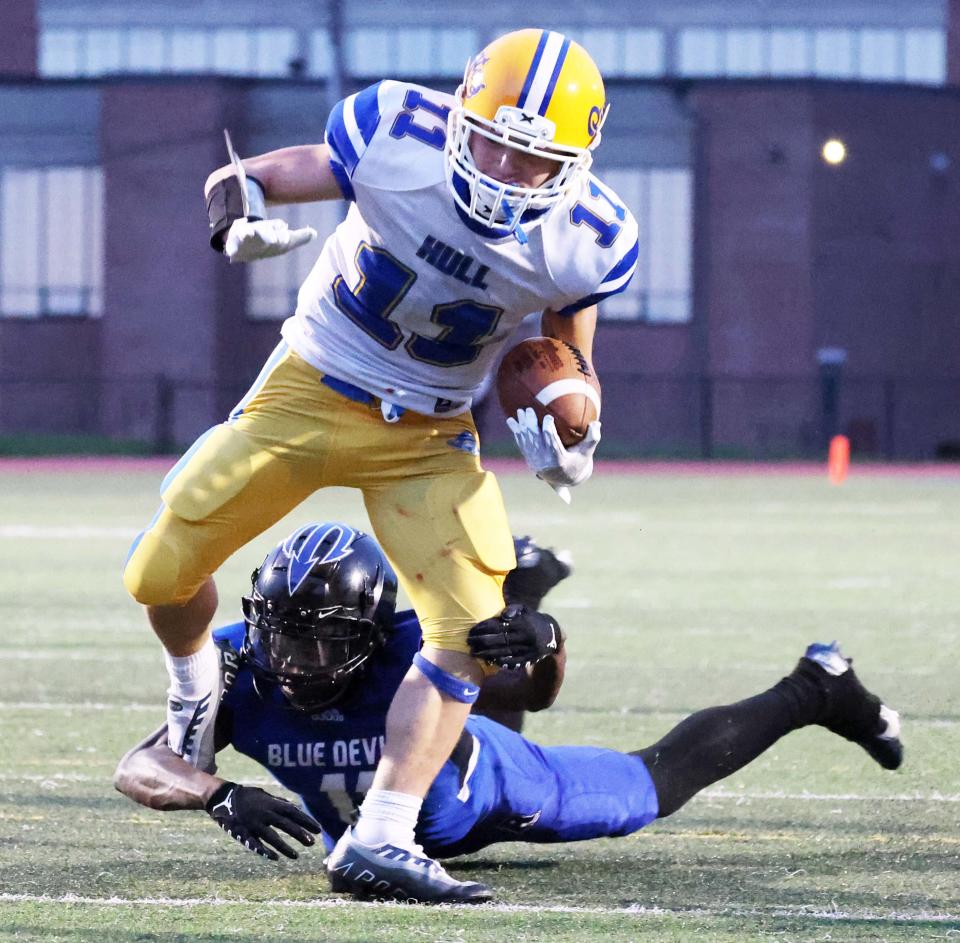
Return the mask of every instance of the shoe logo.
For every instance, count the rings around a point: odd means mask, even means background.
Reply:
[[[475,435],[471,432],[465,430],[447,441],[447,444],[453,448],[475,456],[479,454],[479,445]]]
[[[211,809],[211,815],[222,807],[226,810],[226,813],[230,816],[234,816],[233,805],[233,799],[234,791],[232,788],[223,800]]]
[[[184,707],[182,703],[171,699],[168,703],[168,709],[172,712],[177,713],[183,711]]]

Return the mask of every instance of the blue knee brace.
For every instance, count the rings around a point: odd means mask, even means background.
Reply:
[[[419,651],[414,657],[413,663],[428,680],[442,693],[462,703],[473,704],[478,698],[480,691],[480,686],[459,678],[445,671],[425,658]]]

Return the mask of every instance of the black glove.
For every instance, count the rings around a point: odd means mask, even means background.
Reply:
[[[528,536],[514,539],[514,544],[517,566],[507,575],[504,586],[505,601],[509,604],[521,604],[532,610],[538,610],[544,596],[559,583],[570,575],[572,569],[569,560],[549,549],[539,546]]]
[[[274,796],[259,788],[242,786],[226,781],[209,799],[205,807],[207,812],[220,827],[249,850],[273,861],[279,860],[274,848],[288,858],[295,859],[299,856],[273,829],[278,829],[307,847],[314,844],[314,835],[321,831],[320,825],[309,815],[288,801]]]
[[[476,624],[468,633],[468,643],[473,656],[505,668],[518,668],[535,663],[550,655],[558,652],[563,643],[562,633],[558,624],[551,616],[514,604],[506,607],[499,615]]]

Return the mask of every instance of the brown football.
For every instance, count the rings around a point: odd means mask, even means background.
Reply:
[[[590,422],[599,417],[601,400],[599,383],[590,363],[575,346],[548,337],[535,337],[520,342],[506,354],[498,370],[496,381],[500,404],[506,416],[516,416],[518,409],[532,407],[540,420],[548,413],[554,417],[558,433],[565,446],[574,445],[584,437]]]

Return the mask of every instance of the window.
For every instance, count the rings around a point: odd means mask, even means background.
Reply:
[[[208,69],[212,57],[211,52],[210,33],[200,30],[188,30],[176,29],[171,34],[170,60],[169,66],[172,71],[179,72],[202,72]]]
[[[249,294],[247,304],[248,317],[255,319],[285,319],[295,312],[298,289],[315,263],[322,243],[334,230],[343,217],[345,206],[339,202],[320,202],[285,206],[274,213],[287,221],[291,228],[313,226],[318,232],[317,240],[297,250],[278,257],[259,261],[249,267]]]
[[[481,44],[477,32],[471,29],[443,29],[438,31],[436,58],[434,64],[434,69],[438,74],[455,77],[463,75],[468,59],[478,52]]]
[[[680,32],[679,53],[679,73],[685,75],[718,75],[721,71],[721,33],[714,29],[685,29]]]
[[[853,34],[851,30],[831,29],[816,31],[814,38],[814,71],[817,76],[843,78],[852,77],[855,73],[853,54]]]
[[[435,31],[425,28],[410,29],[402,28],[394,32],[394,74],[401,78],[427,74],[435,68],[436,57],[433,53],[433,40]]]
[[[934,84],[944,84],[946,76],[946,45],[944,33],[940,30],[918,29],[905,30],[904,41],[904,77],[907,81]]]
[[[252,70],[256,75],[268,77],[282,77],[289,74],[291,62],[297,57],[297,35],[292,29],[260,29],[253,33],[255,50]]]
[[[660,30],[650,29],[629,29],[624,32],[624,55],[623,74],[629,76],[655,76],[665,74],[665,47],[663,34]]]
[[[865,29],[860,32],[859,76],[866,79],[883,80],[892,80],[901,77],[903,73],[901,47],[902,34],[892,29]]]
[[[165,33],[158,29],[131,29],[128,34],[128,51],[129,59],[127,64],[129,71],[143,73],[151,73],[164,71],[167,66],[168,59],[165,48]]]
[[[124,64],[123,55],[123,36],[120,30],[112,29],[92,29],[87,32],[86,39],[86,56],[84,66],[84,71],[90,74],[105,74],[121,72]]]
[[[53,29],[42,31],[40,38],[39,65],[41,75],[53,77],[58,76],[74,76],[80,74],[80,32],[74,29]]]
[[[806,31],[798,29],[773,29],[770,35],[770,74],[777,76],[807,75],[811,70],[810,63],[810,34]]]
[[[622,72],[619,36],[615,31],[606,29],[586,29],[580,42],[592,57],[603,75],[611,75]]]
[[[358,76],[373,76],[382,77],[393,72],[395,67],[392,53],[394,45],[389,32],[384,29],[361,28],[348,32],[345,44],[346,67],[351,74]]]
[[[566,27],[556,27],[586,47],[606,77],[705,76],[804,76],[943,84],[946,76],[946,40],[944,30],[928,28],[806,28],[790,26],[720,28],[695,26],[665,30],[652,27]],[[40,73],[45,76],[75,76],[126,73],[175,73],[180,72],[282,77],[298,74],[290,63],[306,55],[309,75],[329,76],[333,56],[328,29],[314,29],[301,33],[292,28],[210,26],[194,28],[126,27],[103,28],[61,27],[42,30],[40,38]],[[491,36],[490,31],[466,27],[383,25],[348,29],[343,37],[346,72],[363,81],[383,77],[409,78],[428,77],[459,78],[469,57]]]
[[[253,68],[253,37],[250,31],[239,29],[221,29],[214,32],[213,49],[213,70],[219,73],[230,74],[249,74]]]
[[[727,30],[725,38],[725,74],[733,76],[751,76],[764,74],[769,72],[765,54],[765,46],[768,40],[768,34],[758,29]]]
[[[327,77],[332,73],[333,54],[330,36],[327,30],[316,30],[311,32],[309,40],[309,61],[308,70],[311,75]]]
[[[653,323],[682,323],[690,320],[692,299],[692,172],[687,168],[612,170],[603,172],[602,177],[623,199],[638,220],[640,254],[636,273],[626,291],[601,304],[601,317],[605,319],[641,320]]]
[[[35,317],[43,315],[100,316],[103,304],[103,178],[100,168],[77,167],[14,168],[0,168],[0,315],[7,317]]]

